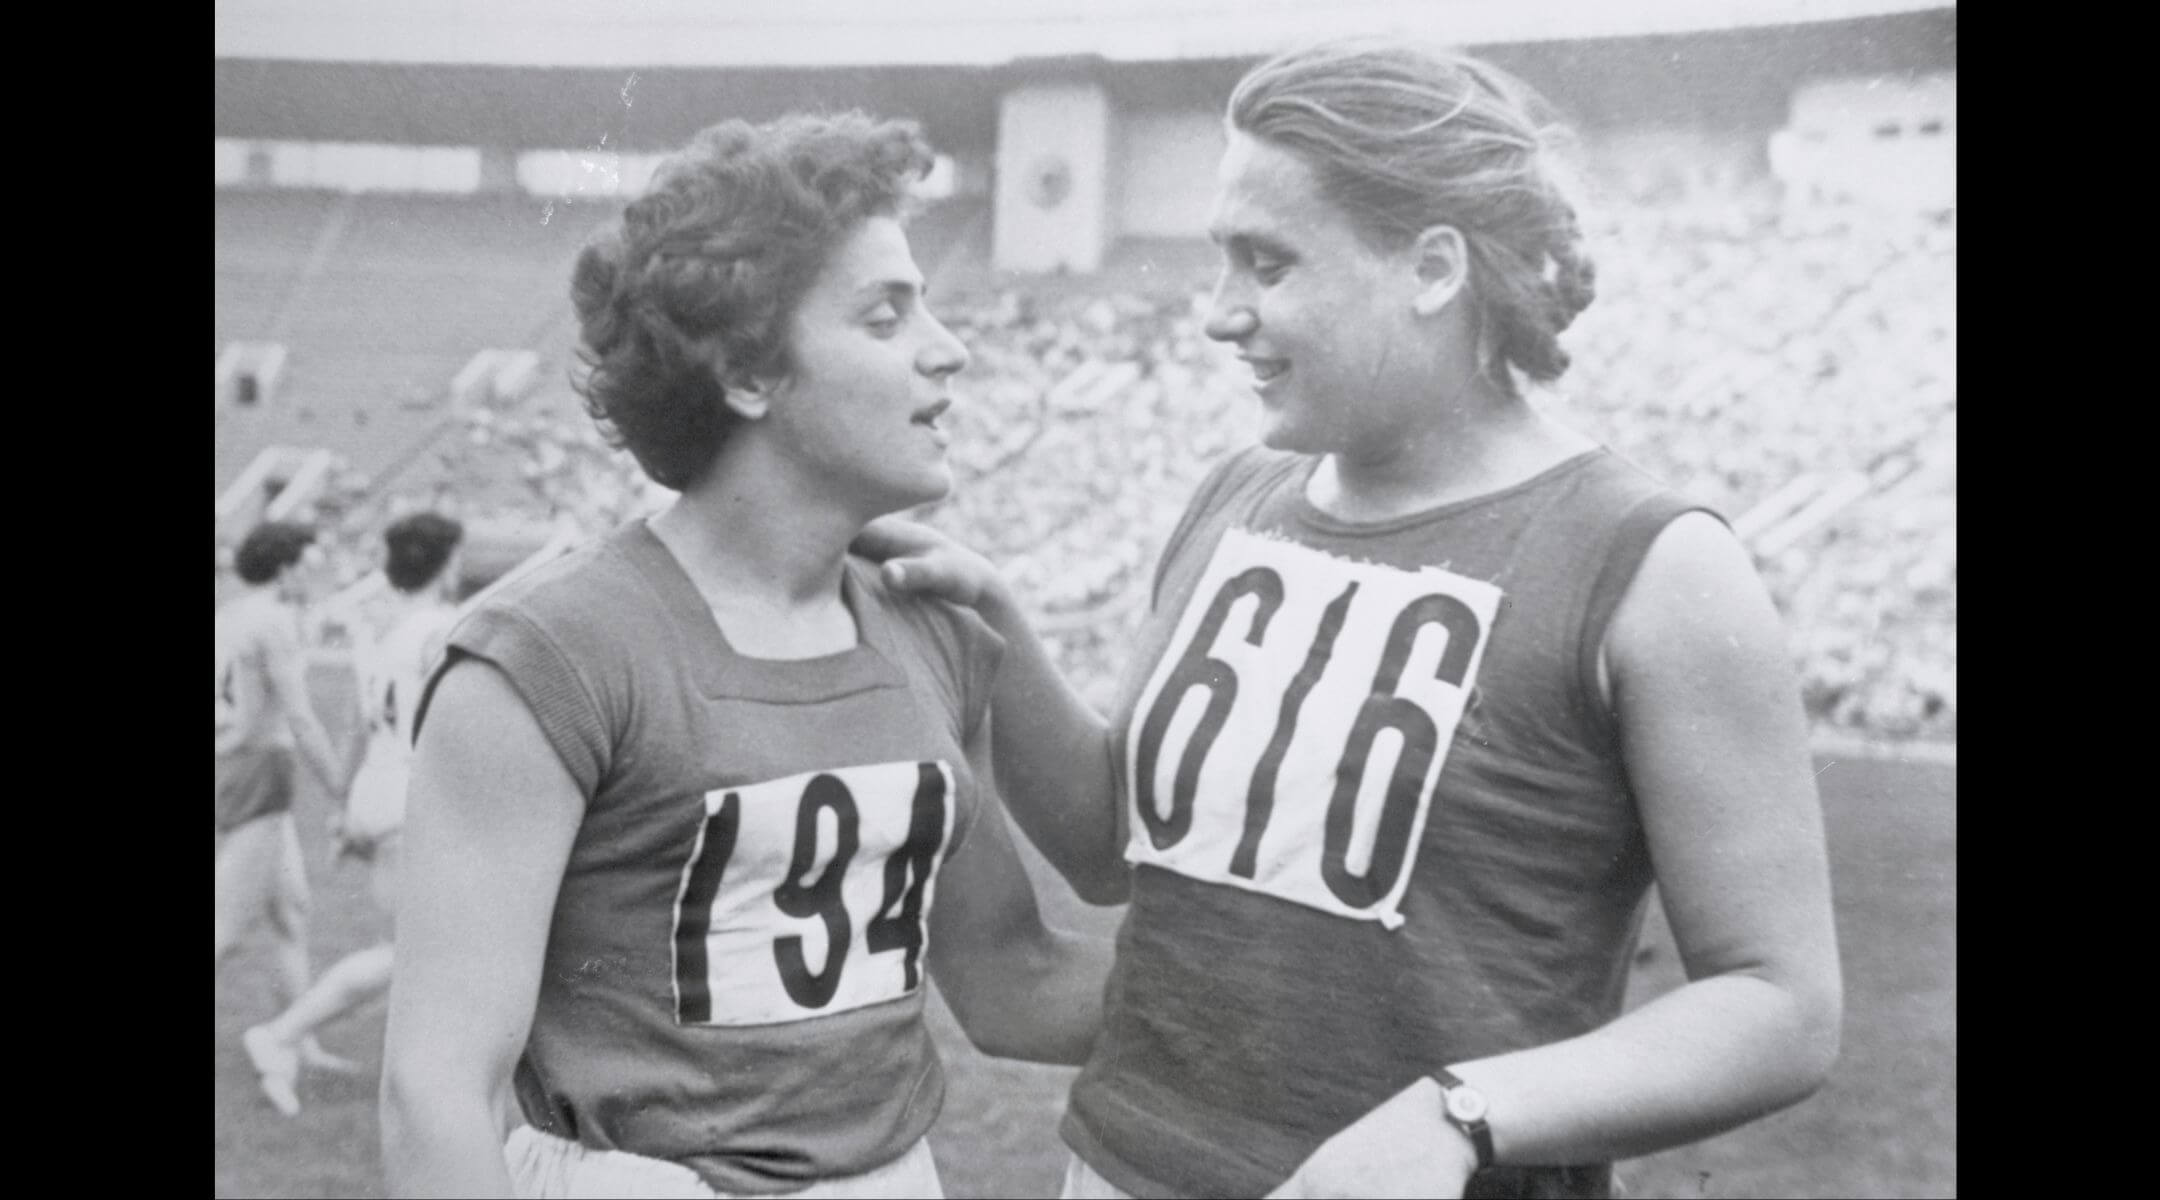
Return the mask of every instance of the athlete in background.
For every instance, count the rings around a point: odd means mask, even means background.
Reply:
[[[397,520],[385,530],[385,576],[394,594],[378,635],[361,634],[356,640],[354,663],[367,744],[337,827],[341,852],[367,864],[371,895],[386,915],[394,917],[397,867],[417,707],[422,685],[458,612],[453,602],[463,528],[453,519],[434,513],[416,513]],[[391,977],[393,945],[388,940],[350,954],[326,970],[310,988],[274,1019],[245,1031],[241,1041],[266,1097],[285,1116],[297,1115],[301,1107],[296,1088],[303,1047],[316,1030],[386,991]]]
[[[215,963],[222,964],[257,927],[268,931],[282,1006],[308,988],[308,884],[293,819],[295,751],[331,797],[342,796],[350,775],[308,702],[298,617],[323,566],[323,556],[311,529],[295,523],[265,522],[249,532],[235,550],[235,569],[248,590],[215,613]],[[334,1070],[351,1067],[305,1037],[296,1049],[309,1061]]]

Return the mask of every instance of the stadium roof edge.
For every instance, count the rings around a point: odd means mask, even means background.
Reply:
[[[1955,9],[1956,5],[1922,0],[1552,0],[1356,0],[1324,5],[1302,0],[913,0],[899,17],[883,0],[627,0],[604,4],[574,0],[216,0],[215,58],[540,67],[707,67],[996,66],[1032,59],[1083,56],[1129,62],[1255,57],[1316,34],[1356,31],[1398,33],[1472,45],[1635,37],[1822,22]]]

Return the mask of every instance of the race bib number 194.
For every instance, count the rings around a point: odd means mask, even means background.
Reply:
[[[749,1025],[801,1020],[883,1002],[916,990],[920,984],[935,877],[953,827],[952,773],[944,762],[893,762],[832,769],[714,791],[704,797],[705,818],[679,887],[674,926],[676,1015],[680,1024]]]
[[[1127,859],[1395,929],[1438,778],[1472,689],[1502,593],[1492,584],[1433,567],[1413,571],[1339,558],[1317,550],[1232,529],[1223,536],[1134,712],[1123,763],[1134,811]]]

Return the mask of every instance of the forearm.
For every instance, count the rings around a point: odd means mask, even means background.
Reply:
[[[1086,1061],[1102,1028],[1104,983],[1110,967],[1113,945],[1109,940],[1045,928],[1043,935],[1011,950],[997,966],[995,994],[976,996],[971,1004],[954,997],[955,1013],[977,1048],[992,1056],[1063,1065],[1080,1065]]]
[[[512,1195],[501,1145],[509,1124],[502,1097],[530,1034],[558,892],[582,818],[584,795],[502,673],[488,665],[459,664],[444,674],[414,751],[400,872],[395,971],[385,1040],[382,1118],[385,1163],[393,1195]]]
[[[381,1104],[382,1151],[387,1190],[393,1197],[504,1196],[515,1195],[506,1165],[499,1123],[484,1087],[446,1089],[429,1082],[411,1081],[409,1072],[392,1069],[385,1072]]]
[[[1692,982],[1585,1036],[1528,1050],[1455,1064],[1454,1073],[1487,1096],[1496,1161],[1515,1165],[1564,1165],[1635,1157],[1712,1136],[1802,1100],[1819,1088],[1837,1054],[1839,1016],[1835,986],[1814,995],[1754,975],[1731,973]]]
[[[1601,1161],[1649,1153],[1717,1134],[1797,1102],[1821,1086],[1837,1054],[1842,996],[1820,810],[1806,751],[1806,731],[1776,614],[1745,549],[1722,524],[1691,513],[1668,526],[1647,554],[1607,633],[1611,693],[1625,766],[1677,947],[1691,982],[1580,1038],[1457,1066],[1455,1073],[1487,1095],[1495,1154],[1502,1163],[1547,1164]]]
[[[1005,641],[1006,649],[993,696],[993,756],[1001,792],[1016,823],[1083,899],[1095,904],[1120,903],[1126,896],[1126,872],[1118,846],[1113,754],[1109,728],[1064,678],[1011,594],[1000,585],[985,595],[977,610]]]

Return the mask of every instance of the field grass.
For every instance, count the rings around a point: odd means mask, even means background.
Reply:
[[[1955,768],[1926,764],[1819,759],[1848,989],[1844,1058],[1826,1089],[1801,1106],[1721,1138],[1623,1165],[1622,1180],[1633,1197],[1936,1197],[1956,1194]],[[302,1116],[285,1121],[261,1099],[236,1041],[241,1029],[270,1015],[271,975],[261,954],[245,951],[217,974],[214,1032],[215,1196],[373,1197],[382,1195],[374,1101],[383,1032],[380,1005],[323,1032],[326,1046],[363,1063],[359,1077],[305,1076]],[[932,1023],[949,1071],[950,1094],[932,1140],[950,1196],[1055,1196],[1066,1157],[1054,1131],[1073,1071],[986,1059],[967,1045],[943,1004],[932,1002]],[[313,941],[317,970],[382,936],[382,923],[366,903],[361,871],[331,863],[323,825],[328,809],[320,793],[303,793],[299,806],[302,840],[316,894]],[[1031,857],[1053,920],[1065,927],[1111,933],[1119,912],[1082,907]],[[1680,971],[1661,928],[1653,930],[1631,995],[1636,1001],[1677,984]],[[343,737],[350,715],[328,711],[334,735]]]

